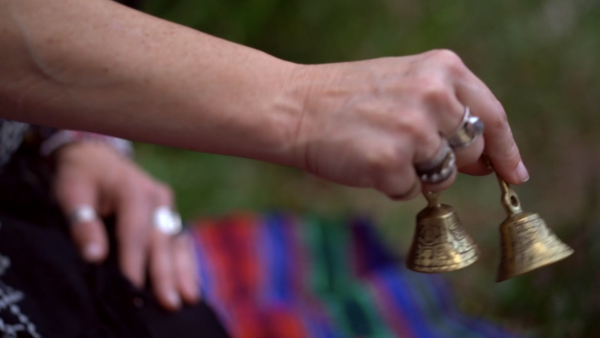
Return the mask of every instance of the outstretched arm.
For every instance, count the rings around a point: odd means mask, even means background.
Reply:
[[[246,157],[295,166],[325,179],[350,186],[375,188],[397,199],[412,199],[422,190],[439,190],[447,187],[454,181],[455,173],[442,183],[422,187],[414,165],[435,159],[443,148],[444,138],[457,131],[467,107],[485,123],[484,135],[466,148],[456,151],[456,165],[462,172],[477,175],[490,173],[481,158],[484,148],[497,172],[509,183],[518,184],[527,180],[528,174],[522,162],[502,106],[485,84],[474,75],[452,51],[433,51],[410,56],[334,64],[307,66],[289,63],[255,50],[222,40],[130,9],[108,0],[0,0],[0,117],[71,129],[91,131],[137,140],[207,152]]]

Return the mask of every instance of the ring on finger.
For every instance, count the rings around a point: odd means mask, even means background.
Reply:
[[[484,126],[483,122],[477,117],[470,114],[470,107],[465,107],[463,119],[457,129],[447,137],[448,143],[451,148],[456,150],[461,149],[467,147],[473,143],[477,138],[483,134]]]
[[[183,229],[181,217],[179,213],[173,211],[170,207],[166,206],[162,206],[155,209],[153,216],[153,224],[156,229],[162,233],[169,236],[173,236],[179,234]]]
[[[435,157],[429,160],[416,164],[415,168],[418,176],[423,183],[430,184],[437,184],[449,179],[456,169],[456,158],[454,153],[446,140],[444,140],[442,146]]]
[[[92,206],[88,205],[81,205],[74,210],[69,217],[69,221],[71,225],[82,223],[94,221],[98,218],[97,214],[95,210]]]

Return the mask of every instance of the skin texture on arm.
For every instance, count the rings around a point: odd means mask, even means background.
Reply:
[[[3,48],[0,65],[0,117],[69,129],[88,130],[140,141],[145,141],[195,150],[247,157],[287,164],[286,133],[292,120],[293,110],[300,110],[283,98],[281,89],[295,66],[256,50],[219,39],[185,27],[150,16],[108,0],[58,0],[49,2],[37,0],[0,0],[0,44]]]

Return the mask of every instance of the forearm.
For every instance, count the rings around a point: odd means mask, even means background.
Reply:
[[[55,0],[50,2],[35,0],[0,0],[0,45],[3,49],[0,65],[0,117],[63,128],[92,131],[137,140],[196,150],[253,158],[288,164],[292,136],[296,117],[300,110],[300,95],[283,89],[297,66],[255,50],[209,36],[193,30],[143,14],[107,0]]]

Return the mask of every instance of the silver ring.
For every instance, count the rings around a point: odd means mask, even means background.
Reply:
[[[157,230],[164,234],[171,236],[176,235],[180,233],[182,229],[182,223],[181,216],[176,212],[172,211],[170,207],[166,206],[162,206],[155,209],[153,217],[153,224]]]
[[[428,184],[437,184],[442,182],[449,178],[453,174],[456,169],[456,158],[454,153],[445,139],[439,152],[433,159],[416,164],[415,167],[417,174],[422,182]]]
[[[462,122],[459,126],[447,139],[450,147],[455,150],[460,149],[467,147],[473,143],[478,137],[482,135],[484,130],[484,126],[483,122],[479,118],[475,116],[471,116],[469,107],[466,106]]]
[[[97,214],[94,208],[89,205],[82,205],[77,207],[69,217],[70,224],[75,224],[89,222],[97,220]]]

